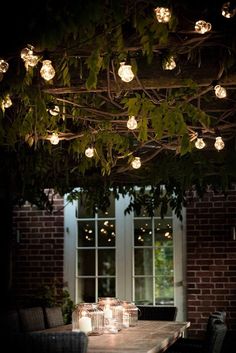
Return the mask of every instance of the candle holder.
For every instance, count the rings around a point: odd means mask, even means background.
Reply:
[[[111,297],[102,297],[98,299],[98,303],[99,307],[103,310],[104,314],[104,332],[107,333],[116,333],[123,328],[123,308],[120,302],[117,298]]]
[[[123,309],[123,327],[136,326],[138,322],[138,316],[139,310],[137,306],[132,302],[128,301],[123,301],[121,302]]]
[[[103,310],[100,309],[96,303],[81,303],[76,306],[76,307],[72,314],[72,331],[82,331],[86,333],[88,335],[99,335],[103,334],[104,330],[104,315]]]

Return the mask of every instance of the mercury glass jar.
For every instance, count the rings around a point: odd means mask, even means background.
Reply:
[[[103,310],[104,314],[104,332],[107,333],[116,333],[123,328],[123,308],[120,302],[117,298],[111,297],[100,297],[98,300],[98,304],[101,309]]]
[[[104,330],[104,315],[103,310],[100,309],[96,303],[81,303],[76,306],[76,307],[72,314],[72,330],[75,331],[82,331],[86,333],[88,335],[99,335],[103,334]]]
[[[123,326],[126,327],[132,326],[136,326],[138,322],[138,316],[139,310],[137,306],[132,302],[128,301],[123,301],[121,302],[123,309]]]

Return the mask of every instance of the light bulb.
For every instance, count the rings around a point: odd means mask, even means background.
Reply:
[[[122,81],[127,82],[128,82],[132,81],[134,77],[134,72],[133,74],[131,65],[126,65],[125,62],[121,62],[120,65],[120,67],[118,71],[118,74],[122,80]]]
[[[173,56],[170,56],[170,57],[164,60],[163,63],[163,69],[166,70],[172,70],[176,67],[176,63]]]
[[[135,157],[133,161],[132,160],[131,164],[134,169],[139,169],[141,166],[141,162],[140,157]]]
[[[203,139],[204,138],[200,138],[198,137],[195,143],[195,147],[198,149],[203,149],[205,146],[206,145]]]
[[[222,9],[222,16],[224,16],[226,18],[230,18],[234,17],[234,16],[236,12],[236,8],[231,5],[230,2],[227,2],[223,4]]]
[[[28,45],[28,46],[22,49],[21,52],[21,57],[23,61],[26,61],[28,57],[29,56],[33,55],[33,46]]]
[[[41,68],[40,73],[43,78],[48,81],[52,79],[55,75],[55,70],[52,65],[51,62],[51,60],[43,60],[43,64]]]
[[[50,140],[51,144],[56,145],[58,144],[60,140],[59,141],[59,137],[57,133],[52,133],[51,138],[50,136]]]
[[[225,145],[223,139],[222,141],[222,137],[221,136],[217,136],[216,139],[215,143],[214,144],[215,148],[219,151],[223,149]]]
[[[39,58],[36,54],[35,56],[33,52],[34,47],[30,45],[29,44],[26,48],[22,49],[21,53],[21,57],[24,62],[25,62],[25,66],[28,71],[28,66],[35,67],[37,65]]]
[[[4,73],[7,72],[7,71],[9,67],[9,65],[5,60],[1,59],[0,60],[0,73]]]
[[[135,118],[135,116],[129,116],[129,118],[127,122],[127,128],[131,130],[132,130],[136,129],[138,124]]]
[[[227,95],[226,89],[223,87],[219,85],[216,85],[214,88],[216,97],[221,98],[225,98]]]
[[[53,108],[49,109],[49,113],[53,116],[57,116],[60,112],[60,110],[59,106],[55,105]]]
[[[89,147],[85,150],[85,154],[88,158],[92,158],[94,155],[94,148],[93,147]]]
[[[205,33],[210,31],[212,27],[210,23],[203,20],[200,20],[195,23],[195,30],[196,32],[201,34],[205,34]]]
[[[171,17],[171,13],[169,9],[164,7],[158,7],[154,9],[156,16],[157,19],[159,23],[165,23],[169,22]]]

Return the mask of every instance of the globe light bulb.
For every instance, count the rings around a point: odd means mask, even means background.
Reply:
[[[0,60],[0,73],[4,73],[7,72],[7,71],[9,67],[9,65],[5,60],[1,59]]]
[[[205,146],[206,145],[203,139],[204,138],[200,138],[198,137],[195,143],[195,147],[198,149],[203,149]]]
[[[128,82],[132,81],[134,77],[134,72],[133,74],[131,65],[126,65],[125,62],[121,62],[120,65],[120,67],[118,71],[118,74],[122,80],[122,81],[127,82]]]
[[[170,57],[164,60],[163,63],[163,69],[166,70],[172,70],[176,67],[176,63],[173,56],[170,56]]]
[[[159,23],[165,23],[169,22],[171,17],[171,13],[169,9],[164,7],[158,7],[154,9],[156,16],[157,19]]]
[[[43,64],[40,71],[41,76],[47,81],[51,80],[55,75],[55,69],[53,67],[51,63],[51,60],[43,60]]]
[[[226,89],[223,87],[219,85],[216,85],[214,88],[216,97],[219,98],[225,98],[227,95]]]
[[[3,99],[2,103],[2,107],[5,108],[10,108],[8,107],[12,106],[12,101],[9,95],[8,95]]]
[[[33,46],[28,45],[28,46],[22,49],[21,52],[21,57],[23,61],[26,61],[28,57],[29,56],[33,55]]]
[[[92,158],[94,155],[94,148],[93,147],[89,147],[85,150],[85,154],[88,158]]]
[[[221,12],[222,10],[222,16],[224,16],[226,18],[230,18],[234,17],[234,16],[236,12],[236,7],[233,7],[230,2],[227,2],[223,4],[222,7]]]
[[[210,31],[212,27],[210,23],[203,20],[200,20],[195,23],[195,30],[196,32],[201,34],[205,34],[205,33]]]
[[[51,144],[56,145],[58,144],[60,140],[59,141],[59,137],[57,133],[52,133],[51,138],[50,136],[50,140]]]
[[[48,110],[49,112],[52,116],[56,116],[60,113],[60,109],[59,106],[55,105],[54,107]]]
[[[28,66],[35,67],[37,65],[39,58],[36,54],[35,56],[33,52],[34,47],[32,45],[28,45],[26,48],[22,49],[21,53],[21,57],[24,62],[25,62],[25,66],[28,71]]]
[[[224,142],[225,141],[223,141],[221,136],[217,136],[214,144],[215,148],[219,151],[223,149],[225,145]]]
[[[127,128],[131,130],[132,130],[136,129],[138,124],[135,118],[135,116],[129,116],[129,118],[127,122]]]
[[[141,166],[141,162],[140,157],[135,157],[133,161],[132,160],[131,164],[134,169],[139,169]]]

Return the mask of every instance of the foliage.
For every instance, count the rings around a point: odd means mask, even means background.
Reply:
[[[72,313],[75,307],[75,305],[71,298],[70,299],[70,294],[68,290],[66,289],[63,290],[63,295],[62,310],[64,322],[66,324],[70,324],[72,321]]]
[[[154,208],[160,208],[163,217],[169,204],[180,217],[180,208],[186,201],[186,191],[195,188],[201,196],[209,185],[224,190],[235,178],[235,171],[231,161],[236,129],[234,114],[235,89],[230,90],[228,101],[217,100],[213,91],[214,84],[234,77],[235,67],[235,18],[225,23],[219,19],[219,3],[213,9],[210,2],[199,2],[190,8],[186,1],[170,2],[172,15],[170,23],[158,23],[154,10],[157,5],[156,1],[136,1],[130,0],[112,1],[88,0],[67,2],[59,6],[52,1],[42,2],[28,8],[27,16],[22,7],[12,15],[19,32],[14,41],[5,28],[1,56],[9,62],[9,70],[0,76],[0,151],[3,162],[0,167],[2,190],[8,189],[13,204],[22,203],[27,200],[41,207],[52,210],[53,202],[43,190],[50,188],[62,194],[79,186],[86,190],[90,207],[107,207],[110,190],[116,194],[128,192],[134,197],[126,212],[138,211],[143,203],[151,216]],[[211,34],[197,35],[193,33],[193,23],[207,10],[214,29]],[[39,58],[37,65],[27,70],[19,54],[28,43],[34,45],[34,52]],[[130,83],[123,83],[117,74],[121,60],[131,64],[136,78]],[[46,58],[51,59],[57,75],[51,81],[44,81],[40,75],[42,61]],[[214,149],[213,140],[219,130],[228,145],[219,153]],[[171,56],[176,59],[177,68],[168,72],[163,69],[162,61]],[[203,151],[196,151],[194,144],[198,134],[202,134],[208,147]],[[137,118],[138,128],[131,131],[126,126],[128,117],[133,115]],[[135,156],[140,156],[142,163],[141,169],[134,171],[130,165]],[[94,158],[90,159],[85,156],[85,149],[90,146],[95,148]],[[3,108],[4,99],[10,94],[13,104],[10,108]],[[50,137],[57,132],[60,142],[57,146],[50,144]],[[50,114],[50,109],[56,105],[61,112],[56,116]],[[142,188],[143,192],[136,194],[135,185]],[[166,188],[164,195],[160,188],[164,184]],[[149,186],[149,192],[145,192],[145,186]]]

